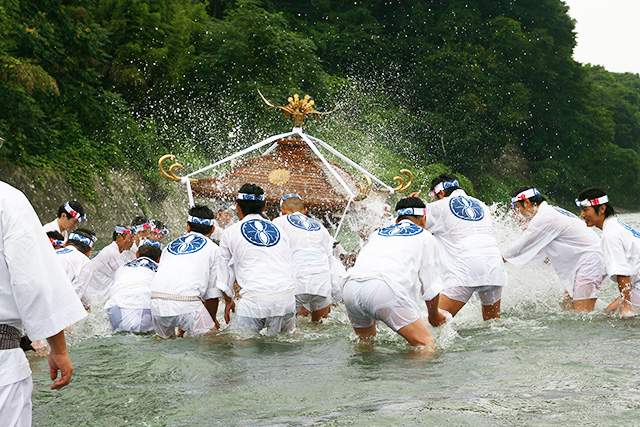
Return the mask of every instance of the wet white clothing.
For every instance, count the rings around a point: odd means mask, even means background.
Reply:
[[[569,295],[573,298],[576,279],[579,271],[580,277],[589,277],[593,278],[606,275],[604,258],[600,245],[600,237],[577,216],[561,208],[542,202],[538,207],[537,212],[529,222],[522,236],[515,241],[502,255],[506,261],[522,268],[539,254],[548,257]]]
[[[236,307],[236,315],[245,317],[260,318],[282,316],[295,312],[295,284],[293,276],[293,267],[288,238],[278,226],[256,214],[251,214],[226,229],[222,236],[218,269],[217,287],[231,298],[234,294],[234,280],[242,288],[239,293],[241,298]]]
[[[188,336],[197,336],[205,334],[215,327],[215,323],[205,306],[201,303],[197,310],[179,315],[171,316],[153,316],[153,328],[158,336],[165,339],[171,338],[176,333],[175,328],[181,328]]]
[[[222,228],[216,218],[213,220],[214,224],[214,230],[211,235],[211,239],[215,241],[216,242],[220,242],[224,228]]]
[[[20,329],[24,328],[32,341],[41,340],[54,335],[83,318],[87,315],[52,247],[42,228],[37,216],[24,194],[4,182],[0,182],[0,324],[5,324]],[[28,362],[21,348],[0,351],[0,389],[4,386],[21,381],[29,377],[31,373]]]
[[[113,242],[98,252],[91,260],[94,270],[93,278],[89,287],[88,294],[91,299],[97,299],[105,302],[109,295],[110,289],[113,283],[116,270],[127,262],[124,256],[120,251],[117,244],[114,240]]]
[[[365,281],[371,279],[381,279],[388,285],[402,305],[408,307],[418,307],[415,301],[418,291],[422,300],[429,301],[438,296],[442,289],[442,285],[437,268],[438,262],[437,243],[433,235],[426,230],[410,221],[405,219],[394,225],[380,229],[371,236],[368,242],[361,250],[354,266],[347,271],[346,276],[347,283],[351,281]]]
[[[30,427],[32,419],[32,408],[31,397],[33,389],[33,384],[31,376],[29,376],[21,381],[0,387],[0,427],[10,426],[11,427]]]
[[[277,226],[287,235],[293,263],[295,286],[295,295],[309,294],[327,297],[332,296],[332,274],[334,270],[332,261],[333,255],[333,239],[323,225],[299,212],[291,214],[283,215],[274,219],[273,223]]]
[[[216,281],[216,271],[219,247],[207,237],[197,232],[190,232],[168,244],[163,251],[158,269],[151,285],[151,291],[183,296],[200,297],[204,300],[218,298],[222,296],[221,292],[215,287]],[[151,298],[151,307],[153,316],[176,316],[197,311],[203,306],[202,301],[179,301]]]
[[[110,296],[105,305],[105,310],[115,306],[131,309],[151,309],[151,284],[158,269],[158,264],[149,258],[145,257],[141,257],[125,264],[116,271],[113,284],[110,290]]]
[[[58,223],[57,218],[56,219],[42,226],[42,229],[46,235],[47,232],[54,231],[60,233],[64,236],[64,241],[66,242],[68,238],[68,231],[65,230],[64,232],[61,231]]]
[[[605,219],[603,224],[601,242],[602,248],[604,255],[607,275],[615,282],[617,281],[617,276],[630,276],[631,285],[633,289],[640,290],[640,232],[620,220],[614,215]]]
[[[493,235],[493,228],[489,210],[483,202],[467,195],[461,188],[452,192],[450,196],[426,205],[426,228],[434,235],[438,242],[443,283],[446,288],[460,286],[476,287],[485,286],[505,286],[507,282],[507,275],[497,242]]]
[[[56,250],[57,259],[62,265],[73,286],[76,293],[86,308],[90,307],[90,298],[88,297],[87,290],[92,279],[93,273],[93,266],[89,258],[75,247],[71,245],[67,245],[66,247]]]

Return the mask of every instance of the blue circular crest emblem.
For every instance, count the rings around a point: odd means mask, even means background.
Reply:
[[[622,227],[623,227],[632,233],[634,237],[639,238],[640,238],[640,232],[635,229],[627,224],[618,219],[618,221]]]
[[[458,196],[450,199],[449,205],[451,212],[458,218],[469,221],[481,221],[484,217],[484,211],[481,205],[475,200],[462,196]]]
[[[291,223],[294,227],[308,231],[317,231],[321,229],[321,225],[317,221],[313,220],[302,214],[291,214],[286,216],[289,223]]]
[[[244,238],[249,242],[257,246],[270,247],[276,245],[280,239],[280,232],[276,226],[271,223],[271,222],[259,219],[253,219],[243,223],[241,226],[241,232]]]
[[[399,236],[411,236],[416,235],[424,231],[422,227],[410,222],[401,222],[396,224],[383,228],[378,231],[378,235],[386,237]]]
[[[177,255],[182,255],[194,253],[200,250],[206,243],[206,238],[198,235],[192,234],[187,235],[179,238],[170,243],[167,250],[172,254]]]

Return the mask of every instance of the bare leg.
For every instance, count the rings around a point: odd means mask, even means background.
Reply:
[[[574,308],[574,300],[570,297],[568,292],[565,290],[563,297],[560,303],[562,309],[567,310],[573,310]]]
[[[482,312],[483,318],[484,320],[499,319],[500,317],[500,308],[501,300],[499,300],[495,303],[490,305],[482,305]]]
[[[376,326],[375,321],[372,325],[366,328],[354,328],[355,333],[356,333],[361,340],[367,339],[375,336],[376,334]]]
[[[322,309],[313,311],[311,314],[311,321],[314,322],[319,322],[322,318],[327,318],[331,308],[331,305],[328,305],[328,306]]]
[[[419,347],[424,346],[434,347],[435,343],[433,338],[427,327],[422,319],[418,319],[418,320],[410,324],[399,329],[397,332],[413,346]]]
[[[438,308],[446,311],[450,313],[452,317],[456,315],[459,310],[466,304],[460,301],[454,300],[441,293],[439,297]]]
[[[310,313],[308,309],[303,306],[297,314],[296,312],[296,317],[300,316],[304,317],[309,316]]]
[[[597,298],[591,298],[593,299],[575,300],[573,302],[573,307],[574,311],[579,312],[588,312],[593,311]]]

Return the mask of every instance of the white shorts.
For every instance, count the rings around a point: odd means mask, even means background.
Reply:
[[[310,311],[315,311],[323,309],[330,305],[332,300],[331,297],[329,297],[311,294],[299,294],[295,295],[296,305],[296,313],[300,311],[303,306]]]
[[[596,276],[594,277],[576,277],[574,282],[573,299],[575,301],[580,300],[593,299],[597,299],[600,293],[600,289],[605,276]]]
[[[176,316],[164,316],[166,317],[156,316],[153,317],[153,323],[156,334],[162,338],[167,339],[171,337],[175,334],[175,328],[179,327],[188,334],[192,336],[204,335],[215,327],[216,324],[203,304],[200,309],[196,311]]]
[[[381,321],[396,332],[403,327],[415,322],[421,318],[419,311],[416,306],[409,306],[397,300],[396,296],[388,285],[380,279],[372,279],[365,281],[359,281],[351,280],[346,282],[343,291],[343,298],[348,315],[354,328],[367,328],[374,324],[375,320]]]
[[[139,309],[121,308],[118,306],[113,306],[107,310],[108,317],[114,331],[132,332],[136,333],[149,332],[153,331],[154,327],[152,319],[151,309]]]
[[[502,286],[484,286],[478,287],[456,286],[445,289],[445,290],[441,293],[449,298],[466,304],[474,293],[477,293],[482,305],[486,306],[491,305],[501,300]]]
[[[31,375],[23,380],[18,382],[2,386],[0,386],[0,426],[23,427],[30,427],[32,420],[32,408],[31,397],[33,389],[33,384]]]
[[[244,330],[258,333],[264,329],[266,329],[264,335],[270,337],[282,332],[292,334],[295,332],[295,313],[289,313],[282,316],[277,316],[262,318],[255,318],[236,315],[231,321],[228,328],[230,330]]]

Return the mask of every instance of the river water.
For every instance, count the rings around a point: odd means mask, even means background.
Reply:
[[[357,344],[343,306],[336,307],[325,324],[315,327],[305,319],[299,321],[295,336],[237,340],[223,332],[215,336],[161,341],[150,335],[112,334],[104,311],[99,308],[77,325],[68,340],[75,369],[72,384],[64,389],[51,392],[46,358],[30,356],[34,380],[34,426],[381,426],[444,425],[459,426],[640,425],[640,319],[624,320],[603,315],[603,308],[617,296],[615,284],[607,280],[593,314],[576,314],[562,311],[557,304],[563,290],[551,266],[539,260],[520,270],[507,264],[510,283],[503,293],[501,321],[482,322],[479,301],[473,298],[451,322],[439,328],[431,328],[439,351],[432,359],[424,359],[384,325],[378,325],[378,338],[374,345]],[[495,232],[503,249],[520,233],[510,217],[496,210]],[[640,214],[625,214],[623,221],[640,228]]]

